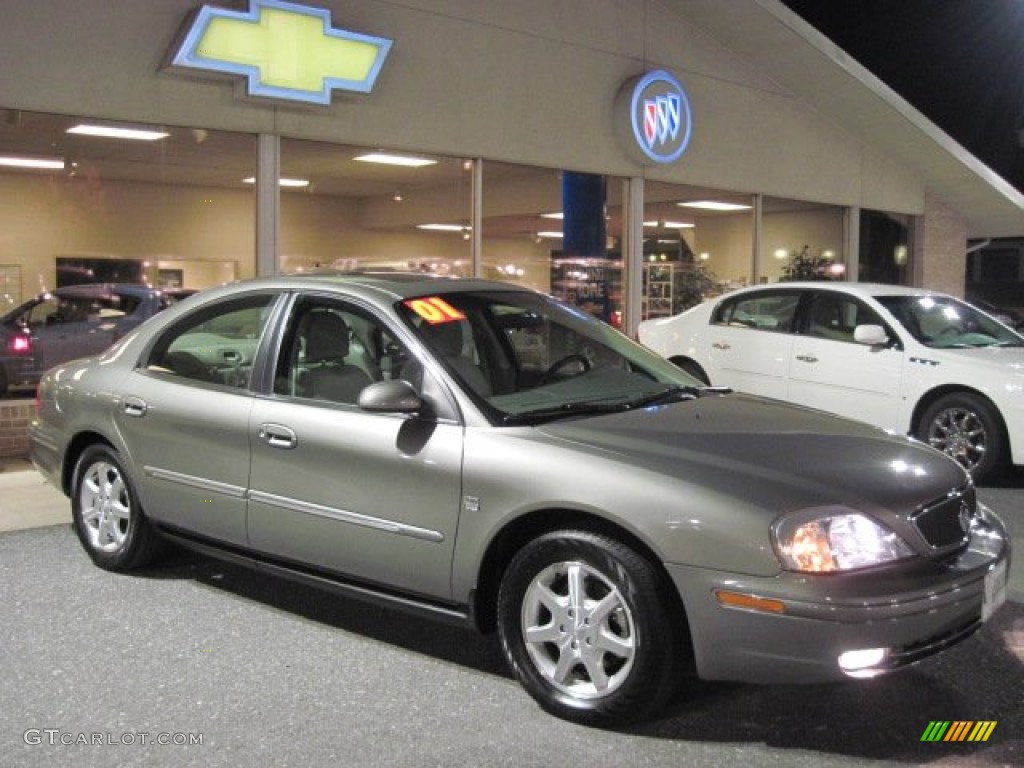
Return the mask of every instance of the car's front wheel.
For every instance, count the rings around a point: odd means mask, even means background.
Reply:
[[[918,431],[918,438],[952,457],[970,472],[975,481],[989,480],[1002,470],[1007,460],[1007,451],[1002,421],[997,412],[988,402],[971,393],[961,392],[948,394],[935,401],[923,414]]]
[[[132,483],[117,452],[107,445],[93,445],[86,449],[79,458],[74,473],[72,503],[73,524],[81,543],[96,565],[111,571],[125,571],[140,567],[150,562],[158,552],[160,541],[143,513]]]
[[[590,725],[612,725],[648,717],[667,702],[679,682],[682,653],[682,619],[677,601],[668,599],[664,577],[646,557],[612,538],[583,530],[563,530],[547,533],[527,544],[511,561],[502,580],[498,600],[499,632],[504,653],[520,682],[545,710],[563,718]]]

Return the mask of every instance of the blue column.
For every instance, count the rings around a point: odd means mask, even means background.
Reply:
[[[606,260],[606,226],[605,219],[606,181],[604,176],[563,171],[562,193],[563,203],[563,223],[562,264],[553,269],[554,285],[560,288],[561,297],[606,321],[612,319],[609,292],[609,273]]]
[[[605,176],[570,172],[563,172],[563,254],[565,258],[604,258],[606,237],[605,216],[606,186]]]

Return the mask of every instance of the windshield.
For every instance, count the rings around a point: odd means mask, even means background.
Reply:
[[[533,292],[496,291],[459,293],[408,300],[399,305],[400,313],[442,364],[496,421],[508,424],[529,423],[575,415],[628,409],[678,397],[695,397],[701,384],[670,363],[588,314]]]
[[[1009,328],[971,306],[954,298],[942,296],[891,296],[876,298],[906,329],[913,337],[926,346],[934,348],[970,348],[1000,346],[1024,346],[1024,338]]]

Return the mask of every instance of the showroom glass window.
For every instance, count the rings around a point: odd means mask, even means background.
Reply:
[[[213,131],[200,127],[152,125],[8,109],[0,123],[0,156],[16,163],[0,165],[0,229],[5,235],[0,264],[18,264],[23,285],[0,293],[31,295],[42,289],[87,282],[131,282],[163,287],[200,289],[254,273],[255,208],[252,188],[242,181],[255,171],[255,139],[252,135]],[[15,162],[24,158],[45,161],[28,168]]]
[[[280,267],[283,273],[328,268],[345,270],[382,269],[464,276],[472,275],[471,209],[472,163],[462,158],[290,139],[281,139],[281,224]]]
[[[859,281],[909,286],[912,282],[911,244],[910,239],[912,217],[883,211],[863,210],[860,215],[860,234]]]

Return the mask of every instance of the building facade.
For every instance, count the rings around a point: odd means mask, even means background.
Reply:
[[[311,5],[265,0],[199,4],[196,0],[40,0],[5,4],[0,45],[0,156],[48,161],[43,167],[0,165],[0,304],[15,304],[38,291],[81,280],[125,280],[199,288],[253,274],[325,267],[406,269],[501,278],[553,292],[632,332],[640,319],[670,312],[732,286],[780,280],[806,270],[830,276],[923,285],[963,295],[968,239],[1024,233],[1024,198],[824,38],[775,0],[404,0],[321,0]],[[328,47],[342,40],[387,48],[359,75],[330,70]],[[152,131],[145,140],[80,132],[94,126]],[[219,25],[216,39],[204,37],[196,22]],[[636,90],[651,77],[656,91]]]

